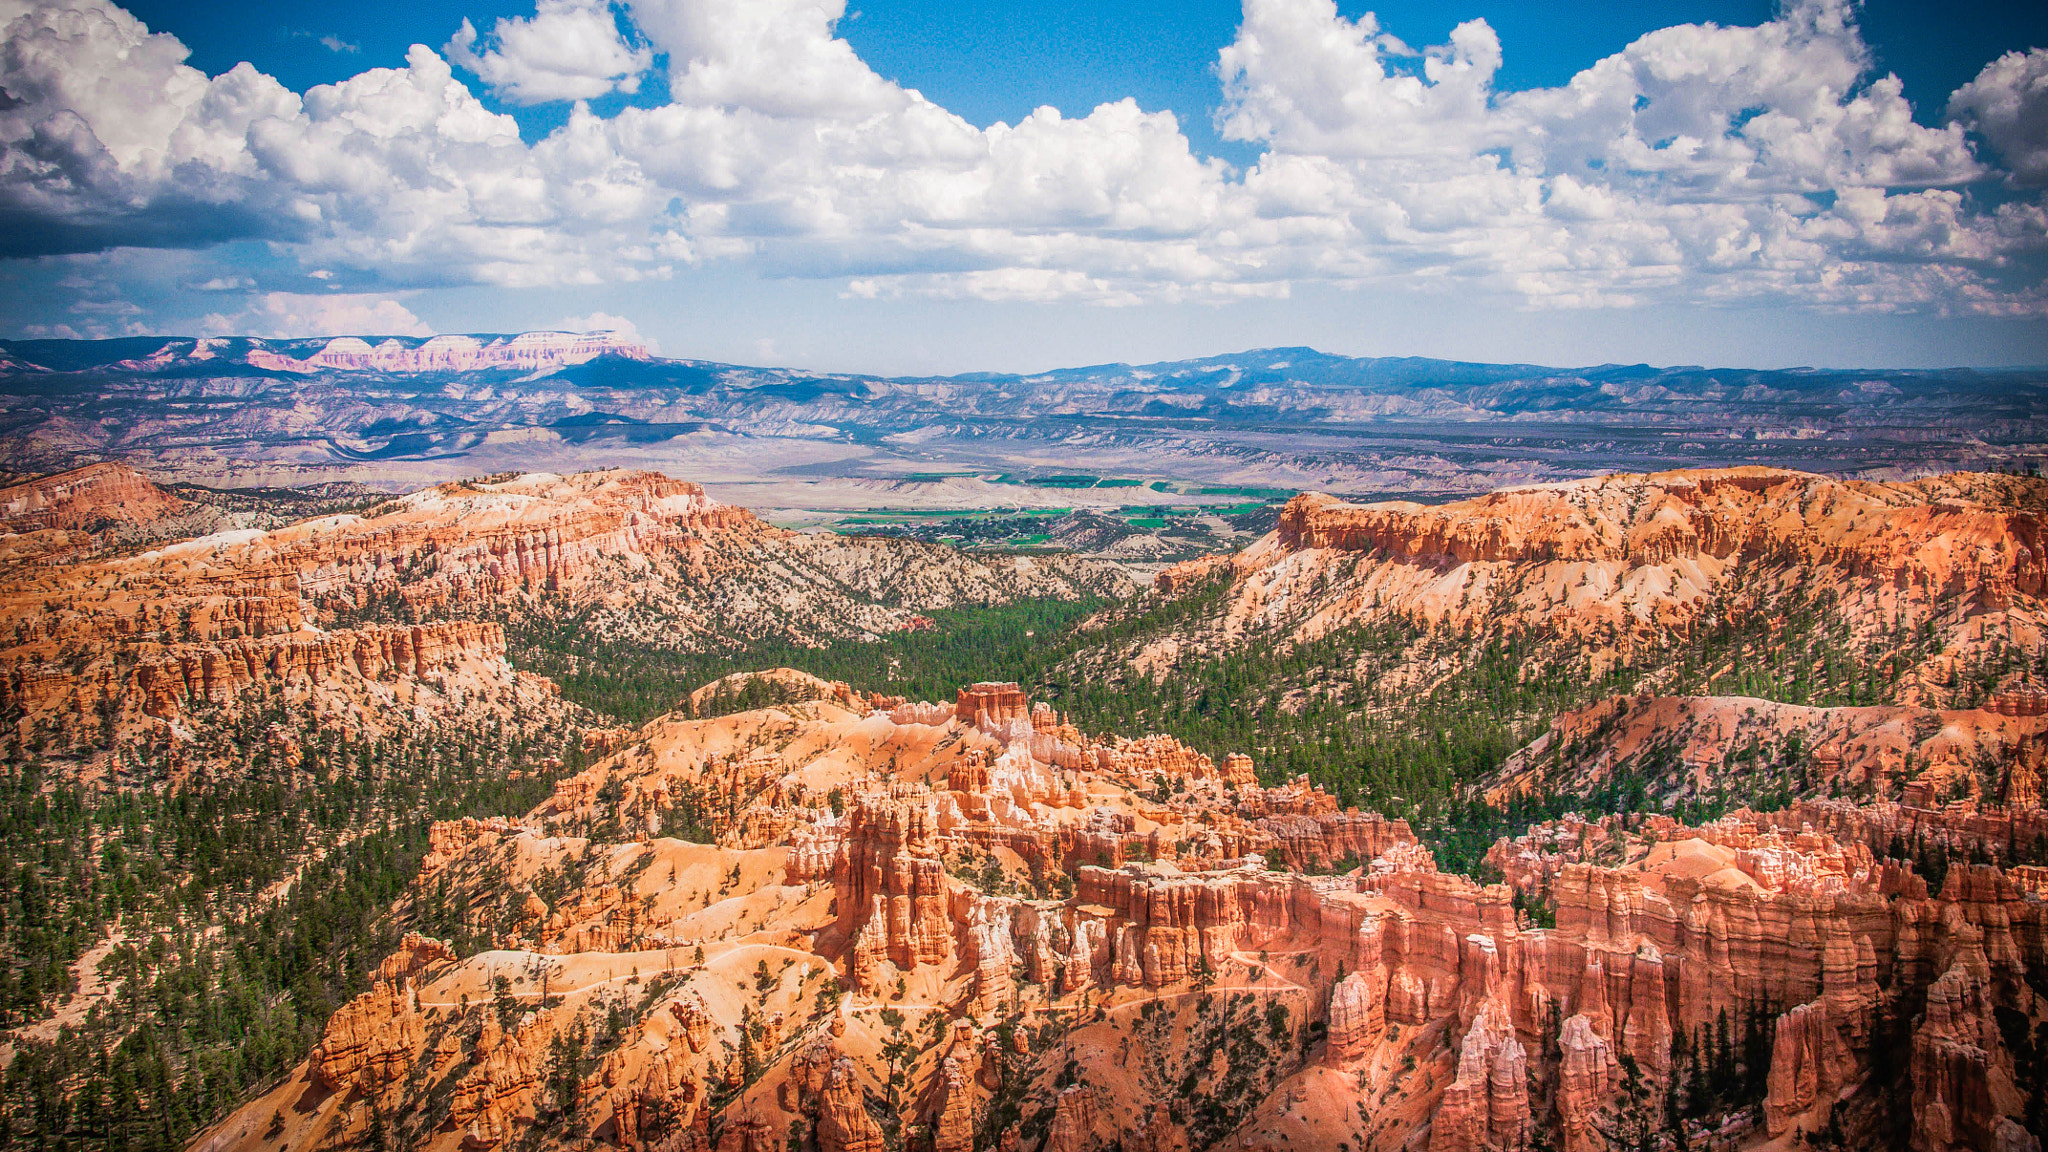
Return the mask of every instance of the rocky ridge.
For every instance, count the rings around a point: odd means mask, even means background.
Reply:
[[[187,510],[190,505],[124,465],[110,463],[93,465],[0,488],[0,566],[79,559],[114,540],[139,535]]]
[[[119,464],[99,464],[0,488],[0,527],[13,534],[49,530],[89,532],[101,525],[114,522],[145,523],[180,511],[185,503],[151,483],[131,469]]]
[[[280,700],[310,723],[379,729],[393,719],[525,708],[562,709],[552,685],[506,664],[506,621],[574,617],[589,630],[685,648],[781,637],[801,642],[880,635],[941,607],[1117,591],[1123,578],[1115,570],[1067,558],[971,558],[931,544],[804,535],[781,530],[659,474],[614,471],[574,475],[524,474],[426,489],[359,512],[324,516],[272,529],[235,529],[109,558],[66,562],[57,557],[0,574],[0,707],[15,742],[78,758],[86,775],[130,774],[198,752],[196,730],[256,699]],[[100,485],[110,500],[146,482],[135,478],[124,486]],[[54,515],[25,497],[26,515]]]
[[[1155,715],[1172,715],[1196,689],[1214,694],[1253,659],[1276,670],[1239,705],[1258,717],[1259,755],[1293,755],[1277,733],[1337,730],[1384,761],[1397,756],[1390,740],[1490,725],[1460,756],[1481,762],[1489,796],[1642,778],[1652,796],[1744,802],[1761,796],[1762,775],[1680,769],[1769,753],[1791,795],[1808,788],[1902,788],[1941,758],[1930,786],[1995,797],[2005,741],[1989,731],[1922,749],[1945,713],[1976,711],[1994,698],[2029,699],[2048,684],[2048,544],[2042,530],[2048,485],[2033,477],[1962,474],[1880,485],[1763,468],[1633,475],[1519,488],[1436,506],[1397,502],[1360,506],[1309,493],[1288,503],[1276,530],[1246,549],[1162,569],[1150,594],[1104,614],[1065,671],[1068,685],[1113,684]],[[1827,744],[1860,744],[1881,728],[1884,763],[1815,762],[1809,754]],[[1559,733],[1507,767],[1499,759],[1557,724]],[[1982,780],[1960,783],[1965,761]]]
[[[649,723],[523,818],[442,824],[401,916],[439,907],[478,950],[454,957],[428,938],[409,940],[290,1081],[225,1121],[199,1148],[312,1147],[353,1137],[370,1113],[397,1118],[412,1147],[493,1149],[536,1139],[658,1149],[873,1149],[904,1143],[961,1152],[969,1148],[1237,1148],[1606,1149],[1649,1129],[1777,1148],[1795,1131],[1930,1149],[2038,1148],[2033,1029],[2047,1024],[2048,908],[2036,870],[1957,862],[1938,886],[1871,843],[1906,829],[1906,809],[1827,804],[1685,826],[1665,817],[1550,822],[1494,846],[1495,885],[1441,872],[1404,823],[1349,809],[1302,781],[1261,788],[1247,759],[1218,764],[1165,737],[1091,739],[1010,684],[986,683],[945,702],[855,706],[822,699],[697,721],[674,715]],[[701,828],[711,844],[664,836],[679,827]],[[564,1036],[590,1045],[565,1066]]]
[[[1905,483],[1853,482],[1767,468],[1628,475],[1499,491],[1486,497],[1431,507],[1397,502],[1364,507],[1309,493],[1290,501],[1275,532],[1234,556],[1193,562],[1161,572],[1156,587],[1168,596],[1227,573],[1225,602],[1197,641],[1235,647],[1255,636],[1307,641],[1347,627],[1394,621],[1422,631],[1443,630],[1489,637],[1552,637],[1580,653],[1579,670],[1594,677],[1656,655],[1659,647],[1715,627],[1783,621],[1788,604],[1826,605],[1831,623],[1847,625],[1843,649],[1877,648],[1929,626],[1936,635],[1902,647],[1919,659],[1886,667],[1896,700],[1934,704],[1955,698],[1973,661],[1994,653],[2036,657],[2048,648],[2043,632],[2048,563],[2042,484],[2027,479],[1963,474]],[[1174,657],[1162,651],[1136,654],[1140,666],[1163,673]]]

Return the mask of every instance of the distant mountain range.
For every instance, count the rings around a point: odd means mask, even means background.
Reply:
[[[408,483],[511,466],[566,469],[611,463],[650,464],[712,479],[892,482],[953,472],[998,478],[1074,469],[1174,481],[1384,490],[1458,490],[1600,470],[1759,462],[1852,473],[2017,463],[2041,451],[2048,422],[2048,369],[1859,370],[1485,364],[1406,357],[1352,358],[1292,347],[1145,365],[1100,365],[1038,373],[896,378],[666,359],[610,334],[531,334],[314,339],[140,337],[100,341],[0,341],[0,466],[26,473],[116,457],[186,479],[233,469],[253,483],[337,478]]]

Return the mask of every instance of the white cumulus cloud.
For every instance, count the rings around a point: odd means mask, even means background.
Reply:
[[[1971,82],[1955,93],[1949,104],[1950,115],[1981,132],[2002,158],[2016,183],[2032,186],[2048,185],[2048,49],[2033,48],[2025,52],[2008,52],[1985,67]]]
[[[431,336],[435,331],[395,299],[367,294],[317,295],[271,292],[252,297],[246,310],[236,315],[213,314],[206,318],[203,335],[251,335],[275,338],[294,338],[339,335],[380,335]]]
[[[632,18],[656,46],[668,53],[670,97],[679,104],[749,111],[777,116],[843,121],[901,109],[919,99],[873,72],[833,30],[846,11],[843,0],[631,0]]]
[[[1330,0],[1245,0],[1242,24],[1219,56],[1221,133],[1260,150],[1244,171],[1194,152],[1174,115],[1119,99],[1074,116],[1049,107],[985,129],[876,74],[836,32],[844,0],[541,0],[533,15],[460,30],[442,54],[416,44],[404,63],[296,94],[246,65],[212,78],[186,65],[184,47],[104,0],[0,0],[0,256],[266,240],[339,283],[577,285],[679,276],[708,261],[742,262],[767,275],[839,278],[853,294],[1138,302],[1280,296],[1301,282],[1501,292],[1543,307],[1624,307],[1641,303],[1773,302],[1830,309],[2040,312],[2045,293],[2015,273],[2014,254],[2042,249],[2048,208],[2024,197],[1984,211],[1962,188],[2003,174],[2024,185],[2048,184],[2043,52],[2009,54],[1955,95],[1948,124],[1917,124],[1896,77],[1876,74],[1847,0],[1797,0],[1757,27],[1679,25],[1650,33],[1553,88],[1503,93],[1495,84],[1509,45],[1479,19],[1458,25],[1445,45],[1412,49],[1370,15],[1348,20]],[[530,145],[463,82],[450,58],[507,101],[577,100],[562,127]],[[669,101],[600,116],[582,101],[632,86],[665,55]]]
[[[641,334],[632,319],[599,311],[580,316],[567,317],[555,325],[556,330],[579,333],[609,332],[624,340],[643,344],[652,352],[659,353],[658,342]]]
[[[616,91],[637,92],[641,76],[653,63],[653,50],[627,42],[611,5],[600,0],[540,0],[534,17],[501,18],[495,23],[488,38],[482,38],[466,17],[445,49],[450,59],[478,75],[500,98],[522,104],[591,99]],[[485,39],[489,46],[480,52],[476,46]]]

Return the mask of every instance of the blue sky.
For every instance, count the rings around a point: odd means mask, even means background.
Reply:
[[[1214,70],[1217,50],[1230,41],[1241,11],[1237,0],[1125,0],[974,3],[957,0],[871,0],[852,4],[839,30],[861,57],[884,76],[901,82],[980,126],[1018,119],[1045,103],[1075,115],[1104,102],[1134,95],[1143,107],[1172,109],[1205,152],[1232,152],[1210,127],[1219,96]],[[300,0],[258,5],[137,0],[124,6],[154,30],[174,33],[193,51],[189,63],[215,75],[246,59],[295,90],[342,81],[370,66],[400,66],[413,42],[440,46],[465,17],[477,26],[533,13],[532,4],[370,0],[345,6]],[[1373,4],[1343,2],[1338,11],[1353,17],[1375,11],[1382,24],[1416,45],[1442,42],[1457,22],[1486,18],[1508,48],[1499,86],[1510,90],[1564,84],[1579,70],[1649,31],[1681,23],[1759,24],[1771,18],[1776,6],[1764,0],[1585,0],[1577,3],[1396,1]],[[1878,67],[1899,72],[1922,120],[1931,123],[1950,94],[2003,51],[2048,44],[2048,7],[1993,0],[1935,3],[1924,0],[1880,0],[1862,5],[1859,20]],[[528,108],[489,99],[542,132],[565,120],[568,106],[559,103]]]
[[[1017,3],[665,0],[520,3],[218,4],[25,0],[8,38],[33,49],[0,70],[15,107],[0,112],[0,226],[16,236],[0,266],[0,333],[438,331],[628,325],[672,355],[900,372],[1024,369],[1306,343],[1339,352],[1549,361],[1879,364],[2048,363],[2048,51],[2048,8],[1978,3],[1525,3]]]

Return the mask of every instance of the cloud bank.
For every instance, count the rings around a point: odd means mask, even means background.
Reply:
[[[2008,53],[1953,96],[1940,126],[1916,124],[1896,76],[1876,75],[1846,0],[1801,0],[1761,27],[1674,26],[1647,35],[1556,88],[1502,93],[1494,84],[1506,47],[1483,20],[1459,25],[1447,44],[1413,51],[1368,16],[1346,20],[1329,0],[1247,0],[1236,38],[1219,52],[1221,133],[1259,151],[1247,169],[1195,154],[1175,117],[1121,99],[1074,118],[1050,108],[984,130],[873,72],[834,31],[844,0],[542,0],[533,17],[459,28],[441,51],[415,44],[405,63],[297,94],[246,64],[212,78],[186,65],[184,46],[103,0],[0,0],[0,256],[31,256],[268,240],[302,269],[343,270],[358,287],[579,285],[672,277],[712,260],[745,263],[769,275],[840,279],[848,295],[1090,300],[1106,304],[1280,296],[1301,282],[1508,294],[1543,308],[1760,302],[1835,310],[2042,315],[2048,206],[2048,52]],[[453,65],[507,102],[577,101],[562,128],[528,145],[510,117],[489,112]],[[630,91],[664,65],[668,102],[600,117],[582,101]],[[281,331],[322,322],[306,305],[251,303]]]

